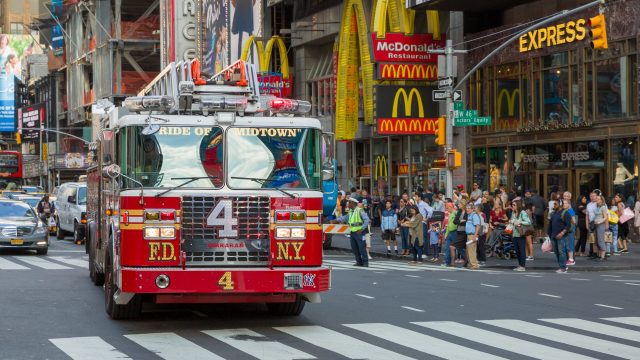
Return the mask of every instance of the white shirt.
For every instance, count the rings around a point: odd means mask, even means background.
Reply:
[[[587,204],[586,210],[587,216],[587,220],[590,222],[594,220],[596,216],[597,209],[598,207],[596,202],[591,202]]]

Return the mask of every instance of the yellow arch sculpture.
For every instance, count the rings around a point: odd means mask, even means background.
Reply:
[[[402,32],[408,35],[413,35],[415,24],[415,10],[407,9],[403,0],[375,0],[372,15],[372,20],[371,31],[376,33],[378,38],[383,38],[388,28],[390,32]],[[441,34],[440,30],[439,15],[438,11],[432,10],[427,10],[426,13],[428,33],[433,34],[434,39],[440,39]]]
[[[256,39],[255,35],[251,35],[243,46],[243,50],[241,56],[241,60],[248,61],[249,55],[252,45],[257,47],[259,67],[259,72],[268,72],[270,67],[273,48],[274,44],[277,44],[281,62],[281,71],[283,79],[289,79],[289,66],[286,47],[283,39],[279,36],[275,35],[266,42],[266,48],[262,41]]]
[[[336,140],[350,140],[354,138],[358,127],[359,97],[359,82],[361,74],[364,108],[364,119],[367,124],[373,124],[373,64],[371,60],[367,27],[362,0],[346,0],[343,12],[339,42],[336,101]]]

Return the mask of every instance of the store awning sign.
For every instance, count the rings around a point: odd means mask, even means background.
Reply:
[[[519,50],[521,53],[546,47],[561,45],[583,40],[587,35],[587,30],[585,26],[587,22],[585,19],[578,19],[578,20],[557,24],[542,28],[532,30],[523,35],[519,39]]]
[[[379,38],[376,33],[371,33],[372,38],[374,61],[379,62],[398,62],[421,63],[432,63],[437,64],[437,54],[429,54],[430,50],[440,49],[445,47],[444,35],[438,40],[434,40],[432,34],[422,34],[406,35],[402,33],[386,33],[384,37]]]
[[[438,105],[431,100],[430,94],[435,88],[431,86],[378,86],[376,89],[376,101],[377,105],[376,112],[378,134],[385,135],[434,134],[438,116]]]

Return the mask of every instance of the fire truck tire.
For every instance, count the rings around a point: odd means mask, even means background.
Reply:
[[[138,318],[140,316],[142,308],[142,297],[139,295],[135,295],[126,305],[119,305],[115,303],[114,296],[117,290],[117,286],[114,281],[114,274],[111,253],[105,261],[105,279],[104,283],[105,297],[105,310],[112,320],[126,320]]]
[[[298,295],[295,301],[290,303],[266,303],[267,307],[270,313],[275,316],[296,316],[300,315],[305,305],[306,301],[302,297]]]

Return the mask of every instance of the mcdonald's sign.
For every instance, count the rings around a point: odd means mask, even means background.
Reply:
[[[430,92],[436,88],[429,86],[406,87],[400,86],[378,86],[376,89],[376,112],[378,133],[383,135],[434,134],[436,129],[438,114],[438,104],[431,101]]]
[[[407,35],[400,33],[386,33],[381,39],[376,32],[371,34],[372,38],[374,61],[379,62],[437,63],[437,55],[429,53],[430,50],[440,49],[445,47],[445,40],[443,35],[440,40],[434,40],[432,34],[421,34]]]
[[[409,172],[409,164],[405,163],[398,165],[398,175],[407,175]],[[412,164],[411,168],[412,170],[412,174],[414,174],[417,172],[417,168],[416,164]]]
[[[256,46],[259,70],[259,84],[261,94],[270,94],[278,96],[287,97],[291,96],[292,84],[292,80],[289,74],[289,66],[286,46],[283,40],[280,36],[275,35],[266,42],[266,46],[263,42],[252,35],[248,39],[243,48],[241,59],[247,61],[250,56],[252,45]],[[278,47],[280,62],[280,72],[270,72],[271,59],[274,45]]]
[[[503,105],[503,101],[506,97],[507,103],[507,117],[513,118],[514,117],[519,117],[520,94],[520,90],[517,88],[513,89],[503,88],[498,92],[497,103],[497,117],[502,118],[504,108]],[[516,107],[516,99],[517,103],[518,107]],[[516,115],[516,110],[519,112]]]
[[[387,177],[388,175],[388,167],[386,159],[387,158],[383,155],[378,155],[376,158],[374,180],[378,180],[378,177]]]
[[[422,80],[431,81],[437,79],[437,66],[434,64],[413,64],[391,63],[381,63],[378,67],[378,78],[381,80]]]

